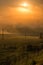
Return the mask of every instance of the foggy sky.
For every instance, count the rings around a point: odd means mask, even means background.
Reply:
[[[2,24],[5,23],[5,24],[14,24],[14,23],[21,23],[22,22],[24,24],[22,21],[27,21],[27,24],[29,22],[30,25],[30,22],[29,21],[32,21],[31,23],[31,25],[37,24],[38,25],[39,24],[39,25],[43,25],[43,17],[42,17],[43,16],[43,13],[42,12],[43,12],[43,0],[24,0],[24,1],[27,1],[28,3],[31,3],[34,7],[37,7],[33,9],[35,10],[36,13],[34,14],[34,17],[33,14],[30,16],[31,18],[28,19],[29,16],[29,14],[28,15],[26,14],[26,15],[24,15],[25,17],[24,18],[20,16],[24,16],[23,15],[16,12],[15,8],[16,9],[16,7],[18,7],[18,4],[17,3],[19,3],[20,1],[23,1],[23,0],[0,0],[0,23],[2,23]],[[35,22],[33,22],[34,20]],[[31,19],[32,18],[32,20]],[[26,17],[27,17],[27,18]],[[35,17],[36,17],[36,18]]]

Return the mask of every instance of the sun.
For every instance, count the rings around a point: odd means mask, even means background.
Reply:
[[[21,6],[26,7],[28,7],[28,3],[25,3],[25,2],[21,4]]]

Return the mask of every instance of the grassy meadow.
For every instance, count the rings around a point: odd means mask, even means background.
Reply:
[[[43,65],[43,39],[38,38],[40,37],[32,36],[15,36],[17,37],[12,37],[2,38],[4,39],[0,38],[0,65]]]

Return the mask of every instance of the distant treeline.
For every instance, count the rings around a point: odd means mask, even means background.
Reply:
[[[18,24],[14,25],[3,25],[3,27],[1,28],[0,26],[0,32],[2,28],[5,30],[3,31],[6,31],[10,33],[15,33],[19,35],[30,35],[39,36],[41,31],[43,34],[43,27],[39,27],[33,28],[28,26],[20,25],[22,24]]]

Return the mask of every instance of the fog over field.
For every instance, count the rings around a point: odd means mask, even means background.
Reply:
[[[2,29],[3,29],[3,33],[6,34],[11,34],[22,35],[26,35],[24,34],[29,35],[36,35],[34,36],[41,34],[39,33],[43,33],[43,27],[42,26],[38,26],[34,27],[21,24],[10,25],[8,24],[3,24],[5,25],[1,25],[0,28],[0,35],[2,33]]]

